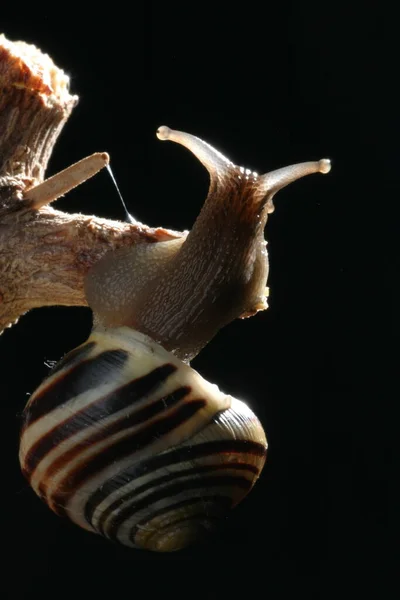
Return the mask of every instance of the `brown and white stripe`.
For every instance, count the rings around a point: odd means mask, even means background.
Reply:
[[[21,468],[36,492],[58,514],[67,516],[81,526],[127,545],[166,550],[186,545],[188,536],[196,536],[241,499],[254,484],[265,461],[266,445],[265,435],[258,420],[245,404],[222,393],[217,387],[205,381],[197,372],[142,334],[124,327],[111,331],[95,330],[87,342],[67,355],[55,368],[31,398],[24,412],[20,451]]]

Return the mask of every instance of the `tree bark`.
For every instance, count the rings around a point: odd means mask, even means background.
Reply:
[[[21,315],[33,308],[52,305],[87,305],[83,287],[85,276],[90,267],[109,250],[138,243],[153,243],[181,237],[183,233],[157,228],[151,228],[139,223],[123,223],[80,214],[70,214],[55,210],[46,203],[52,200],[40,198],[46,168],[56,140],[78,100],[69,93],[69,79],[62,70],[56,67],[50,57],[31,45],[21,42],[10,42],[0,34],[0,332],[15,323]]]

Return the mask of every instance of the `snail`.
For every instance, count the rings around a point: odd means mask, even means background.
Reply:
[[[192,135],[161,126],[157,132],[158,139],[175,141],[190,150],[209,171],[210,183],[207,199],[191,231],[181,239],[110,251],[91,268],[85,280],[86,299],[93,312],[93,328],[87,341],[64,356],[30,398],[23,414],[19,454],[22,471],[36,493],[59,515],[65,516],[83,528],[130,547],[166,552],[178,550],[202,538],[246,496],[257,480],[266,461],[267,441],[261,422],[244,402],[223,393],[217,386],[206,381],[189,363],[219,330],[234,319],[248,317],[267,307],[268,260],[264,230],[268,215],[274,210],[273,197],[279,189],[307,174],[330,171],[329,160],[301,163],[260,175],[235,165],[204,141]]]

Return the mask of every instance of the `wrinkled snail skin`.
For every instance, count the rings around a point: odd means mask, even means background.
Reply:
[[[296,165],[261,176],[236,166],[199,138],[163,127],[158,130],[158,138],[175,140],[191,149],[210,172],[210,190],[204,206],[190,233],[183,239],[155,244],[146,244],[108,254],[89,273],[86,283],[87,300],[94,313],[94,327],[87,341],[64,357],[31,397],[24,411],[20,445],[20,465],[35,492],[59,515],[66,516],[85,529],[128,546],[157,551],[176,551],[202,538],[250,491],[259,476],[266,460],[267,441],[261,423],[245,403],[225,394],[189,366],[189,361],[232,319],[250,315],[266,307],[265,292],[268,274],[267,252],[263,232],[268,213],[272,212],[272,198],[278,189],[305,174],[329,171],[328,160]]]
[[[160,139],[178,142],[193,152],[210,173],[210,185],[207,198],[201,211],[186,239],[156,244],[137,245],[132,248],[108,254],[93,267],[86,280],[86,294],[88,302],[94,313],[96,321],[107,327],[126,325],[144,333],[184,360],[189,361],[211,340],[222,327],[238,317],[251,315],[267,307],[266,292],[268,265],[264,228],[269,214],[273,211],[273,197],[279,189],[308,174],[329,171],[329,161],[325,160],[297,164],[262,175],[235,165],[205,142],[189,134],[175,131],[163,126],[156,132]]]

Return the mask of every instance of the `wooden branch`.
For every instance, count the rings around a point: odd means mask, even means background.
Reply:
[[[22,42],[10,42],[0,34],[0,332],[15,323],[21,315],[33,308],[52,305],[86,305],[83,287],[84,277],[90,267],[109,250],[138,243],[152,243],[182,237],[183,233],[157,228],[151,228],[137,222],[128,224],[79,214],[68,214],[52,208],[47,204],[85,180],[109,162],[106,153],[92,155],[44,182],[44,174],[56,140],[78,99],[69,93],[69,78],[63,71],[56,67],[51,59],[35,47]]]
[[[96,153],[74,164],[34,187],[29,189],[24,194],[25,200],[30,200],[32,208],[38,209],[55,200],[94,175],[105,166],[109,165],[109,157],[107,153]]]

